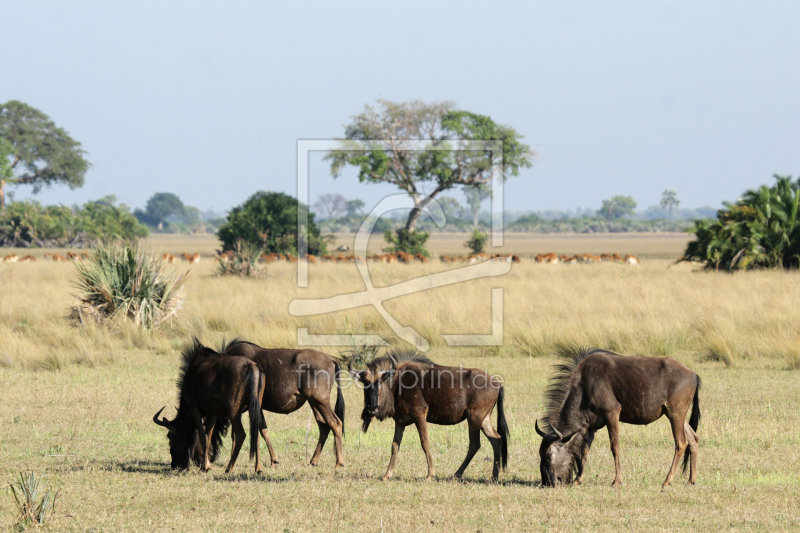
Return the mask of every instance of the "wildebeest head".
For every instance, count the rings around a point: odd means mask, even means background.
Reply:
[[[182,427],[185,425],[180,423],[179,414],[172,422],[165,417],[158,419],[164,407],[153,416],[153,421],[158,425],[167,428],[171,459],[171,469],[188,469],[190,465],[191,451],[194,446],[196,438],[196,431],[192,431],[191,427]]]
[[[571,484],[573,479],[573,472],[582,447],[582,440],[578,434],[573,435],[565,439],[557,429],[551,426],[551,430],[548,434],[538,428],[538,420],[535,425],[536,432],[543,438],[539,449],[542,486],[552,486]]]
[[[393,398],[389,385],[396,372],[396,365],[392,359],[387,365],[382,361],[370,363],[365,370],[358,371],[352,370],[352,360],[348,365],[348,369],[353,379],[362,384],[364,392],[364,407],[362,413],[362,430],[366,432],[373,418],[384,419],[392,414]]]

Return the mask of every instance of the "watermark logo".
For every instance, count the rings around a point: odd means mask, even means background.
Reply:
[[[449,285],[504,275],[510,271],[511,265],[508,261],[487,261],[451,270],[426,275],[386,287],[374,287],[366,262],[368,240],[377,221],[381,216],[393,210],[407,208],[407,194],[398,194],[386,197],[374,207],[358,230],[354,246],[356,265],[365,285],[365,290],[324,299],[295,299],[290,303],[289,313],[295,317],[310,316],[346,310],[371,305],[382,317],[397,337],[424,352],[429,349],[430,343],[410,326],[399,323],[383,306],[385,300]],[[503,245],[503,183],[499,161],[502,161],[502,141],[467,141],[459,149],[473,151],[491,151],[492,171],[491,187],[492,193],[492,219],[491,248]],[[449,346],[492,346],[503,345],[503,288],[493,288],[491,292],[492,314],[492,334],[465,334],[441,335]],[[381,336],[366,334],[347,335],[335,334],[308,334],[308,328],[298,328],[298,346],[311,346],[389,345]],[[343,150],[340,140],[299,140],[298,145],[298,200],[309,206],[309,182],[308,159],[311,151]],[[297,283],[300,288],[308,287],[307,233],[308,223],[307,210],[298,210],[298,262]],[[421,209],[428,214],[439,228],[446,222],[442,208],[433,198]],[[437,146],[432,141],[405,141],[402,148],[406,150],[452,150]],[[348,141],[346,150],[374,151],[374,141],[366,142]]]

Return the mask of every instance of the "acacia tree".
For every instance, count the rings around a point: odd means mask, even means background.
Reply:
[[[319,196],[317,201],[313,205],[316,212],[326,219],[332,219],[340,217],[347,212],[348,208],[346,198],[340,194],[336,193],[326,193]]]
[[[491,190],[486,187],[469,187],[465,189],[465,193],[470,211],[473,217],[473,227],[478,230],[479,222],[479,218],[481,203],[486,199],[491,197]]]
[[[398,103],[380,99],[377,108],[367,105],[362,113],[351,117],[352,121],[346,127],[341,150],[333,151],[324,158],[330,162],[332,176],[338,177],[345,166],[352,165],[359,169],[359,180],[363,183],[389,183],[408,193],[414,203],[404,229],[406,235],[413,233],[422,208],[443,191],[459,186],[472,187],[483,187],[491,184],[493,164],[500,164],[503,170],[500,179],[518,175],[521,167],[531,167],[534,153],[527,145],[521,142],[522,136],[511,127],[495,123],[490,117],[456,109],[452,102],[426,103],[418,100]],[[503,155],[488,150],[470,151],[463,149],[466,141],[502,141]],[[406,150],[407,141],[431,140],[431,148],[420,151]],[[348,141],[368,142],[369,150],[348,150]]]
[[[0,139],[7,141],[6,149],[0,149],[0,153],[4,158],[10,172],[0,173],[0,210],[5,206],[5,185],[32,185],[34,194],[39,192],[44,186],[49,187],[55,184],[64,184],[73,189],[83,186],[85,173],[91,164],[84,158],[86,152],[81,148],[81,144],[70,137],[66,131],[59,127],[44,113],[22,102],[13,100],[0,105]]]

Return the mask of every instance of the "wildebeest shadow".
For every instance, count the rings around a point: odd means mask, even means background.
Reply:
[[[134,461],[120,462],[116,463],[116,467],[124,472],[148,474],[152,474],[167,475],[173,473],[170,463],[145,460],[143,461]]]

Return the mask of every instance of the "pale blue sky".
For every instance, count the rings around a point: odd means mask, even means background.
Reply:
[[[602,199],[617,194],[631,194],[642,208],[657,203],[664,188],[676,188],[685,208],[734,200],[745,189],[771,182],[772,173],[800,174],[800,4],[794,2],[554,2],[540,3],[440,2],[351,3],[89,2],[4,2],[2,7],[0,102],[15,98],[41,109],[83,144],[93,165],[82,189],[53,188],[38,195],[40,202],[73,204],[113,193],[132,206],[142,206],[154,192],[168,191],[201,208],[230,209],[258,189],[295,193],[296,140],[341,136],[347,119],[377,98],[447,100],[516,128],[542,157],[506,187],[506,209],[515,211],[599,206]],[[353,173],[333,182],[323,164],[312,163],[311,200],[323,192],[337,192],[373,203],[393,189],[357,183]],[[17,199],[28,196],[27,189],[18,188]]]

